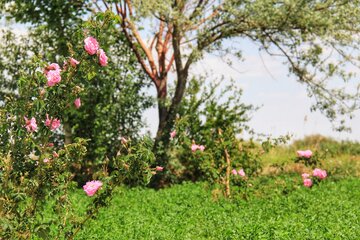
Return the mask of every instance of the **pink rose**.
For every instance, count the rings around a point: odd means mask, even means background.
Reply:
[[[46,157],[43,161],[44,163],[48,163],[50,160],[47,158]]]
[[[96,39],[90,36],[91,37],[87,37],[84,41],[85,45],[84,46],[85,49],[88,54],[93,55],[96,53],[99,48],[99,45]]]
[[[243,169],[240,169],[238,172],[239,175],[243,177],[245,177],[245,173]]]
[[[50,66],[45,67],[44,72],[45,75],[47,75],[49,71],[53,70],[57,71],[61,71],[60,67],[57,63],[53,63],[49,65]]]
[[[304,173],[300,176],[302,176],[302,179],[306,179],[310,177],[310,174]]]
[[[52,117],[50,120],[48,114],[46,114],[45,126],[49,127],[51,129],[49,130],[54,130],[58,128],[60,125],[60,120],[56,118],[52,119]]]
[[[191,146],[192,153],[193,152],[195,152],[197,150],[204,151],[205,150],[205,146],[201,145],[198,145],[193,143]]]
[[[81,102],[80,98],[76,98],[78,99],[75,99],[74,104],[76,109],[80,108],[81,104]]]
[[[70,65],[73,67],[77,67],[75,66],[78,65],[80,62],[73,58],[70,58],[69,63],[70,61]]]
[[[325,179],[327,176],[327,172],[324,170],[317,168],[313,170],[313,175],[314,177],[318,177],[320,179]]]
[[[88,196],[93,196],[102,185],[103,185],[101,181],[95,180],[88,182],[83,186],[83,188],[85,192]]]
[[[176,135],[176,130],[172,130],[174,131],[170,132],[170,139],[174,139]]]
[[[51,87],[55,85],[61,81],[61,79],[60,70],[50,70],[46,75],[47,80],[47,84],[50,88]]]
[[[26,117],[24,117],[25,123],[25,128],[26,128],[28,132],[33,132],[37,130],[37,125],[36,120],[33,116],[29,121]]]
[[[312,180],[307,178],[305,179],[303,179],[303,185],[306,187],[311,187],[312,185]]]
[[[198,148],[198,150],[203,151],[205,150],[205,146],[201,145],[199,145]]]
[[[238,173],[236,169],[234,169],[230,172],[234,175],[237,175]]]
[[[310,150],[306,150],[303,152],[303,156],[306,158],[310,158],[312,155],[312,151]]]
[[[307,150],[303,151],[302,150],[298,150],[297,153],[298,157],[310,158],[312,156],[312,152],[311,150]]]
[[[158,171],[163,171],[163,167],[159,166],[156,166],[155,170]]]
[[[101,48],[98,52],[99,58],[99,62],[101,66],[106,66],[107,64],[108,57],[107,57],[105,53]]]
[[[198,148],[199,146],[196,144],[192,144],[191,147],[192,152],[195,152]]]

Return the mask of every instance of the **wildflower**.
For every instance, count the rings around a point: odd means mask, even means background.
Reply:
[[[102,185],[103,185],[101,181],[95,180],[88,182],[83,186],[83,188],[85,192],[88,196],[93,196]]]
[[[90,36],[91,37],[87,37],[84,41],[85,45],[84,46],[85,49],[88,54],[93,55],[96,53],[99,48],[99,45],[96,39]]]
[[[237,175],[238,173],[236,169],[234,169],[230,172],[234,175]]]
[[[37,127],[36,120],[33,116],[29,121],[26,117],[24,117],[25,121],[25,125],[26,123],[25,128],[26,128],[28,132],[33,132],[37,130]]]
[[[47,158],[46,158],[42,161],[45,163],[47,163],[51,161]]]

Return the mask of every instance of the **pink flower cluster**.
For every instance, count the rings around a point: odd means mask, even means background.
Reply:
[[[198,150],[203,151],[205,150],[205,146],[201,145],[198,145],[194,143],[191,145],[191,149],[193,153],[194,152]]]
[[[234,169],[230,172],[234,175],[238,175],[242,177],[245,177],[246,175],[243,169],[238,170],[238,171],[235,169]]]
[[[46,114],[45,126],[49,127],[51,129],[49,130],[54,130],[58,128],[60,125],[60,120],[56,118],[49,118],[49,116],[50,115]]]
[[[316,167],[313,171],[313,172],[312,176],[317,178],[321,180],[325,179],[327,176],[327,172],[324,170],[317,168]],[[303,185],[306,187],[311,187],[313,184],[313,182],[311,178],[310,179],[310,174],[306,173],[304,173],[301,175],[303,180]]]
[[[298,150],[297,153],[298,157],[309,158],[311,158],[312,154],[313,154],[311,150],[307,150],[303,151],[304,150]]]
[[[88,196],[93,196],[103,184],[101,183],[103,182],[96,180],[92,180],[94,181],[87,182],[83,187],[83,189]]]
[[[108,58],[102,48],[101,50],[98,42],[95,38],[90,36],[91,37],[87,37],[84,41],[84,47],[86,51],[89,55],[93,55],[97,53],[97,54],[99,58],[99,64],[102,66],[106,66],[107,64]]]

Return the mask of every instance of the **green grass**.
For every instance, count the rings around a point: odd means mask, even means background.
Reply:
[[[205,239],[360,239],[360,217],[359,213],[360,191],[360,179],[349,178],[335,182],[327,180],[311,189],[300,187],[287,194],[273,194],[271,198],[252,197],[249,201],[239,200],[222,200],[214,201],[211,196],[211,192],[203,183],[178,185],[168,189],[157,191],[149,189],[122,189],[115,195],[111,206],[102,210],[100,214],[96,220],[91,220],[79,234],[76,239]],[[76,196],[80,204],[85,196],[82,192]],[[276,189],[275,180],[268,185],[270,191],[272,186]]]

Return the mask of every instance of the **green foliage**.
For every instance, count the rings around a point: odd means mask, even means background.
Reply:
[[[298,149],[303,149],[307,148],[316,150],[328,153],[330,157],[335,157],[343,154],[348,155],[353,155],[355,156],[360,155],[360,143],[351,141],[338,141],[331,138],[326,137],[319,135],[311,135],[313,136],[308,136],[303,139],[294,141],[291,148]]]
[[[246,144],[240,147],[241,141],[236,140],[236,135],[240,134],[249,118],[248,115],[254,107],[241,103],[241,90],[237,88],[233,82],[229,85],[224,87],[223,89],[219,88],[219,83],[205,87],[204,83],[204,79],[197,80],[193,79],[190,83],[187,94],[184,98],[176,124],[177,137],[173,141],[173,145],[171,165],[172,170],[179,179],[184,179],[197,180],[205,177],[207,179],[219,179],[223,174],[226,168],[226,162],[224,159],[224,149],[226,148],[230,155],[234,165],[240,165],[248,170],[250,174],[258,170],[258,165],[257,156],[253,155],[248,152],[239,150],[242,147],[246,148],[251,146]],[[191,144],[205,145],[205,151],[191,151]]]
[[[122,144],[119,149],[116,157],[112,159],[109,165],[110,169],[119,181],[120,183],[124,183],[129,186],[146,186],[149,182],[152,176],[156,174],[156,170],[149,167],[155,162],[155,157],[153,151],[152,153],[153,142],[149,137],[145,137],[140,140],[134,142],[133,140],[127,139],[122,139]]]
[[[315,151],[312,155],[312,156],[308,158],[304,157],[296,157],[294,161],[296,162],[294,163],[302,163],[306,166],[312,167],[321,166],[322,164],[326,159],[328,154],[326,153],[328,152],[323,152]]]
[[[256,143],[253,139],[246,141],[238,138],[244,129],[248,129],[246,123],[249,119],[249,113],[254,110],[253,106],[241,103],[241,90],[232,82],[221,89],[218,84],[213,84],[208,87],[204,87],[204,80],[199,80],[193,79],[190,83],[187,94],[184,98],[176,123],[176,129],[177,136],[172,140],[171,159],[169,166],[170,172],[170,181],[176,182],[186,180],[207,180],[225,190],[227,183],[231,179],[232,185],[246,186],[245,182],[238,178],[229,175],[229,169],[243,169],[249,178],[258,175],[261,171],[261,156],[275,146],[286,141],[286,138],[272,139],[267,139],[260,144]],[[205,151],[198,150],[192,151],[190,147],[194,144],[202,145],[205,147]]]
[[[223,200],[213,201],[206,185],[202,184],[185,184],[159,191],[148,189],[122,189],[114,196],[113,203],[109,208],[102,210],[98,218],[84,227],[84,231],[78,235],[78,239],[100,238],[105,240],[109,239],[290,239],[357,239],[360,233],[359,217],[357,213],[357,203],[360,197],[359,192],[353,190],[360,187],[359,179],[348,179],[335,182],[329,181],[310,189],[299,187],[294,191],[290,191],[296,178],[290,177],[284,178],[265,178],[257,185],[263,193],[265,198],[260,197],[252,198],[248,201],[238,200]],[[81,198],[76,194],[79,204],[81,209]],[[297,181],[301,182],[301,178],[297,175]],[[284,195],[283,191],[289,191]]]

